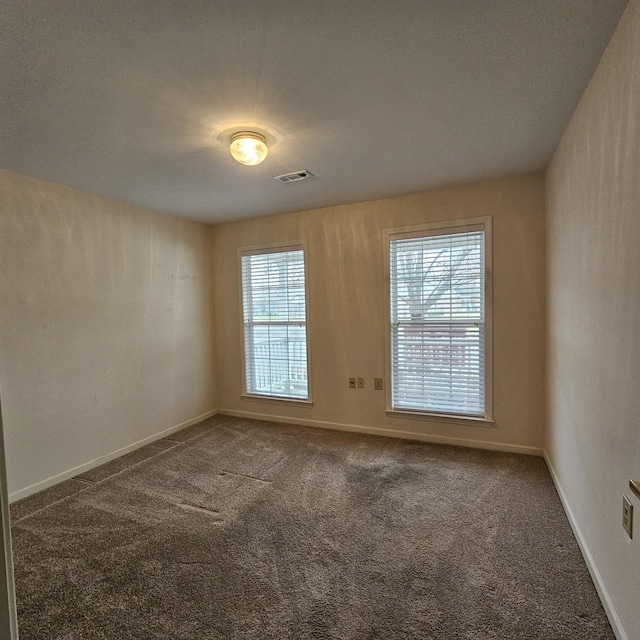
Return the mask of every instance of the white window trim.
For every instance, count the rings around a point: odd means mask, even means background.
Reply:
[[[388,228],[384,230],[385,290],[385,369],[389,383],[385,385],[386,389],[386,414],[391,417],[416,419],[437,422],[485,427],[494,425],[493,416],[493,293],[492,216],[451,220],[397,228]],[[446,232],[446,230],[459,230],[471,226],[484,225],[485,254],[485,363],[485,415],[480,417],[422,411],[412,411],[392,408],[391,308],[390,242],[392,238],[396,239],[399,235],[418,236],[422,234],[429,235],[430,231]]]
[[[275,404],[293,405],[305,407],[312,407],[314,403],[310,400],[307,400],[277,396],[273,396],[257,394],[252,394],[242,393],[240,396],[242,400],[254,402],[263,402]]]
[[[237,248],[238,302],[239,306],[241,369],[241,390],[239,395],[242,400],[257,401],[289,405],[308,406],[313,406],[312,388],[310,336],[309,289],[308,254],[308,245],[306,239],[297,241],[268,243],[254,245],[242,246]],[[244,332],[243,284],[242,269],[242,259],[243,255],[271,253],[303,249],[305,275],[306,341],[307,371],[307,399],[291,398],[262,394],[250,393],[247,389],[246,360]]]

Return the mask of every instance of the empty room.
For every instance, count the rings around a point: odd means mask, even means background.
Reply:
[[[293,2],[289,0],[0,0],[0,493],[3,548],[0,557],[0,639],[5,640],[576,640],[640,640],[640,0],[442,0]]]

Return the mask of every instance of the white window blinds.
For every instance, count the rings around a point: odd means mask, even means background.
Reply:
[[[484,224],[427,231],[410,234],[390,234],[391,379],[391,409],[481,418],[486,417],[485,396],[485,234]]]
[[[304,248],[297,246],[283,249],[243,252],[241,256],[245,371],[245,389],[248,394],[303,400],[308,400],[306,307]]]

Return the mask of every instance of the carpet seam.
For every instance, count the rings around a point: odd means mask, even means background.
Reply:
[[[120,475],[125,472],[142,465],[158,457],[192,441],[206,434],[206,432],[192,437],[182,442],[170,441],[175,443],[174,445],[127,467],[101,480],[93,481],[83,478],[79,476],[75,476],[69,479],[88,485],[86,487],[67,496],[65,496],[45,506],[17,519],[12,519],[13,524],[17,524],[42,512],[51,507],[55,506],[84,492],[93,487],[96,487],[113,478]]]
[[[146,458],[114,473],[100,480],[94,481],[77,476],[73,477],[73,479],[89,482],[96,486],[129,470],[139,466],[157,457],[174,449],[184,443],[176,443],[176,444]]]
[[[373,461],[374,465],[381,457],[388,445],[390,444],[391,440],[390,438],[387,438],[387,440],[382,447],[376,456]]]
[[[235,476],[254,480],[262,482],[268,484],[272,484],[273,481],[257,477],[230,471],[221,468],[219,475],[225,474],[229,474]]]
[[[69,499],[82,493],[86,491],[96,485],[87,484],[87,486],[72,494],[63,497],[59,499],[17,519],[12,519],[12,524],[16,525],[42,512],[51,507],[56,506]]]

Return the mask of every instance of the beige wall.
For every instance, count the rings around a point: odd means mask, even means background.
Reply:
[[[620,638],[640,639],[640,500],[633,498],[636,511],[636,539],[630,542],[622,528],[622,495],[629,494],[628,479],[640,479],[640,1],[632,0],[554,156],[547,175],[548,209],[548,418],[547,455],[566,506]]]
[[[218,391],[219,409],[238,414],[287,418],[327,426],[345,425],[391,433],[420,435],[428,438],[486,446],[490,444],[531,452],[541,449],[543,442],[544,402],[544,188],[541,174],[377,201],[231,223],[213,227],[214,259],[215,322],[217,333]],[[373,376],[385,376],[385,277],[383,229],[446,220],[493,215],[494,287],[494,428],[390,417],[385,414],[385,393],[373,391]],[[238,247],[257,244],[306,240],[308,244],[309,329],[313,408],[297,407],[239,398],[242,390],[240,306],[238,284]],[[365,390],[349,390],[347,381],[350,376],[366,376]]]
[[[210,313],[210,243],[206,226],[154,213],[1,170],[0,177],[0,371],[10,492],[21,494],[63,478],[70,470],[132,445],[215,408]]]
[[[543,180],[537,175],[318,211],[282,215],[213,228],[154,213],[8,172],[0,172],[0,266],[3,303],[0,307],[0,378],[4,404],[9,487],[14,498],[29,494],[217,408],[253,416],[281,417],[326,426],[342,427],[533,452],[542,447],[543,409]],[[384,393],[372,391],[373,376],[385,376],[383,229],[485,215],[493,215],[494,255],[494,411],[496,427],[489,428],[387,417]],[[237,247],[259,243],[307,239],[309,251],[310,338],[314,406],[310,409],[240,399],[241,382]],[[348,390],[348,376],[366,376],[366,390]],[[214,354],[212,327],[217,324],[218,351]]]

